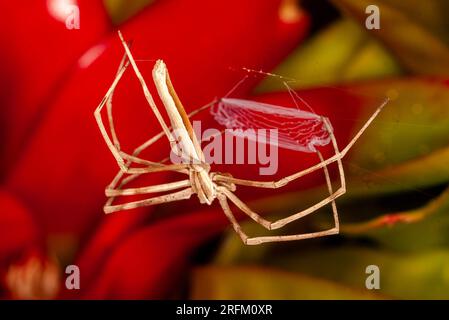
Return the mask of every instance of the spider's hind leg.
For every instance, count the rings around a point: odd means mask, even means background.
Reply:
[[[217,197],[222,208],[224,213],[231,223],[235,231],[239,236],[245,245],[246,243],[247,245],[248,236],[245,234],[240,225],[235,218],[230,208],[228,203],[227,198],[224,194],[218,194]]]
[[[337,234],[340,232],[338,212],[335,200],[346,192],[346,185],[343,167],[341,157],[337,157],[337,163],[339,172],[341,187],[334,193],[327,165],[322,166],[324,173],[329,196],[309,208],[287,217],[273,222],[268,221],[253,211],[242,201],[229,190],[223,187],[220,188],[221,194],[221,198],[220,203],[226,215],[233,225],[234,229],[239,235],[244,243],[250,245],[254,245],[269,242],[289,241],[307,239]],[[244,233],[232,213],[227,202],[228,197],[234,204],[255,221],[269,230],[278,229],[309,214],[314,212],[330,203],[332,208],[334,224],[332,228],[323,231],[294,235],[266,236],[250,238]],[[336,140],[334,136],[328,119],[324,118],[323,120],[330,134],[333,147],[336,155],[340,155]],[[316,151],[321,163],[325,161],[321,153]]]
[[[249,245],[256,245],[269,242],[278,242],[298,240],[308,239],[320,237],[337,234],[339,233],[338,218],[335,222],[335,226],[330,229],[323,231],[302,234],[290,235],[269,236],[253,237],[249,237],[242,229],[240,225],[237,221],[230,208],[227,200],[227,196],[223,193],[221,193],[217,196],[224,213],[231,223],[235,231],[239,236],[244,244]],[[336,211],[336,207],[334,207]]]
[[[224,212],[232,224],[234,229],[246,245],[255,245],[268,242],[275,242],[299,240],[314,238],[337,234],[339,233],[339,221],[338,212],[335,199],[343,193],[341,187],[334,193],[328,169],[326,165],[323,169],[329,194],[329,196],[325,199],[313,206],[296,214],[290,216],[286,218],[271,222],[265,219],[261,216],[253,211],[242,201],[230,191],[223,187],[219,189],[221,192],[219,199]],[[279,229],[289,223],[300,219],[324,206],[329,203],[331,204],[333,214],[334,226],[327,230],[316,232],[293,235],[265,236],[249,238],[242,230],[232,213],[227,202],[227,198],[232,201],[237,207],[259,224],[269,230]],[[317,152],[321,161],[325,161],[324,160],[320,152]]]

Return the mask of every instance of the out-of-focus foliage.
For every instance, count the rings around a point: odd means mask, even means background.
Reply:
[[[284,272],[277,269],[270,268],[250,267],[228,266],[210,266],[197,269],[194,273],[192,279],[192,299],[273,299],[277,300],[288,299],[383,299],[387,297],[363,290],[357,289],[334,282],[298,273]]]
[[[332,0],[333,4],[340,9],[343,17],[314,34],[272,72],[297,80],[288,84],[295,89],[310,87],[343,85],[363,96],[388,96],[391,100],[376,121],[355,146],[344,162],[348,184],[348,193],[337,201],[341,215],[342,225],[340,237],[249,247],[243,246],[232,231],[223,242],[212,266],[197,269],[193,274],[193,297],[225,298],[249,296],[256,291],[260,297],[337,298],[349,298],[344,288],[352,288],[351,294],[363,299],[373,298],[365,287],[366,274],[365,270],[368,265],[378,265],[381,273],[381,290],[375,292],[380,296],[407,299],[449,299],[449,190],[446,186],[449,180],[449,90],[447,78],[449,71],[449,27],[447,17],[449,2],[442,0],[428,1],[372,0]],[[256,200],[249,205],[255,209],[264,208],[276,214],[291,212],[304,203],[303,199],[322,199],[319,188]],[[369,31],[365,28],[366,10],[367,5],[378,5],[381,16],[381,29]],[[283,90],[281,82],[268,78],[259,86],[259,92]],[[326,228],[321,215],[315,214],[299,232],[303,232],[309,227]],[[247,221],[242,227],[250,233],[260,231]],[[273,233],[282,235],[299,231],[288,227]],[[367,109],[358,121],[362,124],[372,111]],[[244,267],[258,265],[259,269]]]
[[[378,5],[381,15],[381,29],[374,32],[396,56],[401,64],[413,73],[425,75],[449,75],[449,23],[447,17],[449,10],[449,2],[445,0],[434,0],[425,2],[418,0],[405,1],[395,0],[331,0],[346,14],[356,19],[363,27],[366,17],[365,10],[368,5]]]
[[[250,250],[262,251],[258,258],[250,258],[246,255],[248,249],[244,248],[228,257],[225,262],[220,263],[221,267],[232,265],[237,266],[259,264],[270,268],[274,268],[297,274],[312,276],[309,280],[318,279],[339,283],[344,286],[357,289],[366,293],[365,281],[367,277],[366,267],[370,265],[377,265],[380,270],[380,290],[376,291],[380,296],[407,299],[422,299],[449,298],[449,251],[444,249],[436,249],[412,252],[403,252],[359,245],[348,245],[337,247],[326,247],[315,242],[311,245],[289,246],[288,250],[284,250],[278,245],[274,245],[269,248],[256,247]],[[326,294],[320,286],[320,280],[317,280],[315,285],[308,288],[315,293],[310,293],[324,298]],[[230,281],[222,281],[219,290],[223,291],[230,290],[234,284]],[[286,287],[278,289],[281,295],[286,292],[290,292],[290,288]],[[259,277],[259,283],[265,283],[271,276]],[[205,285],[202,290],[210,292],[214,290]],[[345,298],[345,292],[341,290],[339,298]],[[194,276],[201,277],[201,269],[199,269]],[[368,298],[365,294],[359,298]],[[219,256],[226,255],[224,251]],[[242,283],[247,278],[241,278]]]
[[[371,37],[356,23],[348,19],[342,19],[335,22],[302,45],[294,52],[277,68],[272,72],[285,76],[296,80],[288,84],[293,88],[298,88],[317,85],[330,84],[377,78],[402,74],[401,70],[392,56],[378,41]],[[259,86],[260,91],[285,90],[281,82],[274,78],[269,77]]]
[[[394,212],[387,215],[382,215],[366,222],[343,225],[342,234],[349,236],[358,236],[362,235],[376,240],[379,244],[399,250],[409,251],[430,249],[435,247],[442,248],[449,246],[449,239],[447,232],[449,229],[449,187],[440,196],[419,208],[408,211],[400,212]],[[393,224],[398,224],[394,227],[387,227]]]
[[[355,166],[348,166],[348,172],[355,176],[363,176],[363,181],[357,188],[353,188],[354,192],[360,193],[363,189],[370,193],[382,191],[399,191],[405,187],[412,188],[424,187],[441,183],[449,180],[449,168],[445,165],[449,158],[442,156],[447,152],[449,132],[449,110],[447,106],[449,99],[449,91],[446,84],[436,81],[403,78],[395,80],[388,80],[365,83],[359,90],[362,94],[379,95],[391,95],[391,100],[378,119],[353,148],[350,159]],[[365,189],[362,184],[366,185]]]
[[[109,15],[113,23],[117,25],[125,21],[137,13],[141,10],[146,6],[155,1],[153,0],[135,0],[131,1],[115,0],[104,0],[104,4]]]

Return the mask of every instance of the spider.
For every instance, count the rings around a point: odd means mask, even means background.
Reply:
[[[342,159],[387,103],[388,98],[380,105],[343,150],[339,149],[329,118],[303,111],[295,115],[299,121],[315,121],[327,135],[320,140],[313,136],[298,150],[307,149],[316,153],[320,162],[308,168],[274,181],[261,181],[236,178],[229,174],[213,172],[209,164],[205,162],[204,154],[192,128],[190,118],[196,114],[217,105],[222,108],[215,111],[215,115],[221,114],[221,118],[215,118],[227,123],[239,121],[231,114],[238,109],[256,111],[269,114],[275,113],[287,115],[291,113],[287,108],[240,99],[219,99],[187,114],[173,86],[165,63],[161,59],[155,63],[152,74],[155,86],[169,118],[171,126],[167,125],[155,103],[152,96],[127,44],[119,30],[118,34],[125,52],[114,80],[94,114],[101,133],[108,147],[121,169],[104,191],[108,199],[104,207],[104,213],[110,213],[118,211],[188,199],[195,193],[201,203],[211,205],[216,198],[224,213],[245,245],[256,245],[264,243],[315,238],[339,233],[339,219],[335,200],[346,192],[346,184]],[[115,88],[129,65],[131,65],[139,81],[146,99],[162,129],[162,131],[135,149],[132,154],[122,151],[114,127],[112,112],[112,98]],[[259,188],[277,189],[285,186],[293,181],[320,169],[324,171],[327,188],[329,193],[327,197],[306,209],[276,221],[269,221],[251,209],[234,194],[238,185]],[[277,229],[306,216],[329,204],[333,212],[334,226],[328,230],[299,234],[250,237],[244,232],[231,211],[228,200],[257,223],[269,230]],[[140,158],[139,154],[165,135],[173,150],[179,143],[182,147],[182,156],[196,161],[188,163],[166,164],[162,162],[153,162]],[[186,179],[157,185],[135,188],[122,188],[127,184],[142,175],[164,171],[178,172],[186,175]],[[113,204],[115,197],[147,194],[164,193],[165,194],[122,204]],[[336,191],[333,190],[327,165],[337,162],[340,186]],[[310,141],[321,142],[321,146],[330,143],[335,154],[326,160]],[[108,133],[102,119],[101,112],[106,105],[111,137]],[[179,134],[176,140],[173,134],[175,128]],[[144,166],[131,168],[132,163]],[[124,178],[124,174],[130,175]]]

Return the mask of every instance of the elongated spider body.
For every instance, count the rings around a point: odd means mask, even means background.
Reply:
[[[105,193],[108,199],[104,207],[105,214],[118,211],[188,199],[196,194],[200,202],[211,205],[217,198],[223,211],[244,243],[248,245],[253,245],[269,242],[297,240],[312,238],[335,234],[339,233],[339,220],[335,200],[346,192],[346,185],[342,159],[383,108],[387,100],[380,105],[345,148],[339,149],[329,119],[309,112],[255,102],[248,100],[226,98],[214,101],[192,112],[187,114],[171,82],[166,65],[161,59],[157,61],[153,69],[153,80],[160,99],[170,120],[170,126],[165,122],[139,70],[127,44],[119,32],[125,53],[115,79],[94,114],[103,138],[121,169],[106,188]],[[291,126],[280,130],[278,145],[283,147],[299,151],[316,153],[320,163],[275,181],[264,181],[241,179],[225,173],[214,172],[206,161],[201,146],[196,137],[190,121],[191,117],[212,107],[212,115],[221,124],[227,127],[249,127],[254,126],[261,128],[273,126],[272,121],[266,117],[282,117],[283,123]],[[161,132],[136,148],[132,154],[122,151],[114,127],[112,112],[112,95],[119,81],[130,64],[141,84],[145,98],[162,128]],[[323,169],[329,195],[309,208],[273,222],[268,221],[252,210],[235,195],[236,187],[240,185],[258,188],[278,189],[306,175]],[[252,219],[268,230],[277,229],[308,215],[325,206],[331,204],[335,226],[327,230],[302,234],[250,237],[245,234],[231,211],[228,200]],[[182,163],[170,164],[150,161],[139,157],[140,153],[165,136],[172,149],[183,159],[187,160]],[[165,171],[177,172],[186,175],[184,180],[137,188],[124,188],[126,184],[145,174]],[[122,204],[112,204],[117,197],[148,194],[165,193],[165,194]],[[334,192],[327,166],[335,162],[337,163],[341,186]],[[335,154],[326,160],[315,147],[330,144]],[[102,119],[101,112],[105,105],[107,109],[111,138],[108,133]],[[314,131],[304,130],[304,126],[312,126]],[[142,167],[132,168],[131,164],[138,164]]]

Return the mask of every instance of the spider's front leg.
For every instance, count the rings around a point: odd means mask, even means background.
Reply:
[[[127,210],[142,207],[160,204],[182,200],[189,199],[193,193],[193,191],[191,187],[179,191],[155,197],[153,197],[142,200],[130,202],[124,204],[116,205],[105,205],[104,210],[106,214],[110,213],[123,210]]]
[[[122,188],[127,184],[143,175],[143,173],[135,173],[123,178],[125,171],[120,170],[105,190],[106,197],[109,197],[104,207],[104,213],[110,213],[122,210],[133,209],[139,207],[180,200],[189,198],[194,191],[191,187],[191,181],[188,179],[156,185],[136,188]],[[112,205],[112,204],[118,196],[129,196],[147,194],[164,192],[176,190],[183,188],[188,188],[183,190],[173,193],[150,198],[138,201],[130,202],[118,205]],[[169,165],[161,167],[167,171],[178,172],[183,169],[187,169],[189,165],[180,165],[174,169],[168,169]]]

